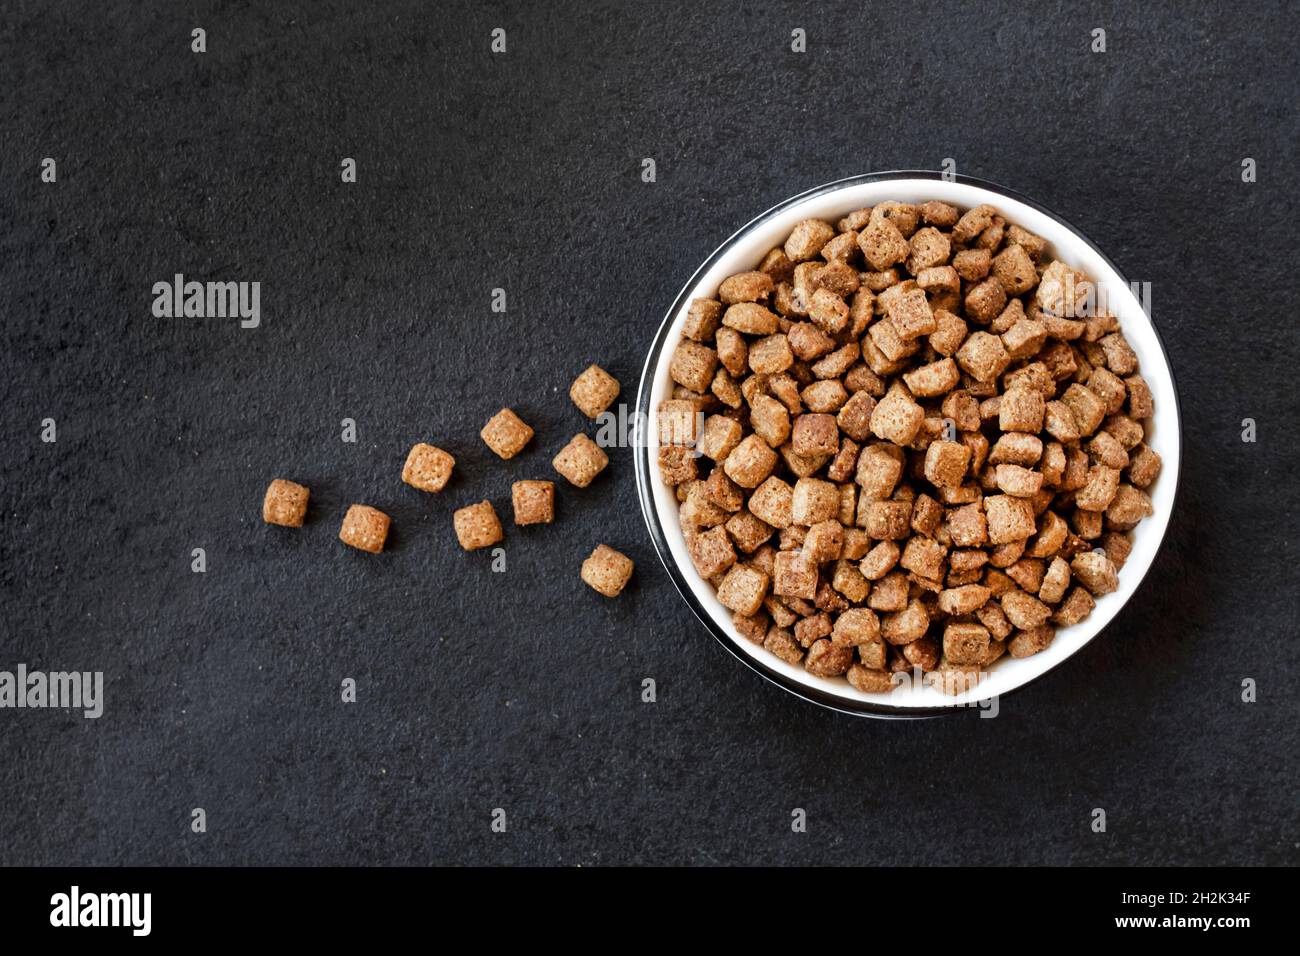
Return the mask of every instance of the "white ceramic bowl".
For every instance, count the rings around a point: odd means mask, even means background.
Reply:
[[[637,408],[650,426],[636,448],[635,465],[643,511],[658,553],[679,591],[700,619],[727,648],[761,674],[799,696],[842,711],[875,716],[931,716],[975,705],[1023,686],[1065,661],[1104,629],[1136,591],[1155,558],[1169,524],[1179,478],[1181,436],[1177,396],[1167,356],[1155,328],[1128,282],[1096,247],[1065,221],[1028,199],[994,184],[961,176],[951,181],[933,172],[903,171],[864,175],[824,185],[780,203],[741,228],[714,252],[685,286],[662,323],[644,369]],[[753,269],[768,250],[782,244],[795,223],[811,217],[833,222],[850,211],[888,200],[918,202],[934,198],[966,209],[989,202],[1007,219],[1047,239],[1050,254],[1085,273],[1102,287],[1108,307],[1119,318],[1123,332],[1140,359],[1140,371],[1153,392],[1155,414],[1147,429],[1147,443],[1163,457],[1163,470],[1150,490],[1155,511],[1132,532],[1133,550],[1119,574],[1119,590],[1098,599],[1095,610],[1080,624],[1059,629],[1049,648],[1024,660],[1005,657],[989,668],[977,686],[955,697],[914,682],[886,694],[862,694],[843,679],[820,678],[783,661],[735,633],[730,612],[720,604],[711,586],[693,569],[677,517],[678,505],[672,489],[660,480],[653,412],[672,390],[668,367],[692,298],[715,296],[720,282],[730,274]]]

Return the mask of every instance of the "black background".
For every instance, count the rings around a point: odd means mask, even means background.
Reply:
[[[6,864],[297,863],[1276,863],[1296,861],[1295,418],[1296,21],[1283,5],[1145,7],[1141,15],[1104,4],[584,5],[565,14],[535,4],[6,4],[0,16],[0,283],[5,323],[0,385],[0,668],[105,670],[107,711],[98,722],[56,711],[0,711],[0,861]],[[631,403],[647,347],[667,305],[700,261],[739,225],[779,200],[822,182],[874,169],[937,168],[944,159],[1038,199],[1084,229],[1132,279],[1153,283],[1154,314],[1178,377],[1185,432],[1184,484],[1166,546],[1139,595],[1103,637],[985,721],[972,712],[930,722],[881,722],[838,716],[781,693],[738,664],[694,620],[658,565],[639,514],[627,450],[586,491],[561,486],[555,526],[507,530],[508,572],[456,547],[451,510],[486,496],[506,515],[511,480],[551,476],[549,458],[586,422],[565,395],[573,376],[594,360],[618,376]],[[191,278],[262,282],[262,328],[242,331],[235,320],[152,318],[150,286],[179,271]],[[429,497],[397,480],[407,448],[417,439],[439,443],[459,459],[453,486]],[[396,528],[384,556],[361,555],[335,539],[343,508],[357,500],[388,510]],[[578,581],[578,564],[602,540],[637,559],[633,585],[609,602]],[[296,533],[261,523],[260,496],[276,475],[311,486],[309,524]],[[476,437],[483,421],[509,403],[539,434],[519,459],[499,462]],[[359,703],[339,703],[342,678],[358,680]],[[44,156],[58,159],[58,184],[39,182]],[[357,158],[358,183],[340,183],[341,158]],[[508,29],[508,53],[488,52],[495,26]],[[808,30],[808,53],[789,52],[792,28]],[[1258,680],[1259,703],[1240,702],[1242,678]],[[489,311],[496,286],[508,289],[509,313]],[[358,444],[340,442],[341,419],[357,420]],[[208,833],[190,832],[191,808],[207,810]],[[792,808],[808,810],[808,833],[791,833]],[[1240,441],[1242,418],[1258,420],[1258,443]],[[642,678],[658,681],[658,703],[640,702]],[[207,54],[190,52],[193,27],[207,29]],[[508,833],[490,832],[492,808],[507,810]],[[1092,28],[1106,28],[1108,52],[1091,54]],[[58,443],[39,441],[44,417],[57,419]],[[658,182],[641,182],[641,158],[656,158]],[[1242,158],[1257,159],[1258,183],[1241,182]],[[208,572],[190,572],[192,548],[206,548]],[[1095,807],[1107,810],[1108,833],[1089,830]]]

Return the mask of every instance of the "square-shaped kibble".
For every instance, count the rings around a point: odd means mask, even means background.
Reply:
[[[671,399],[661,402],[656,415],[656,423],[660,445],[693,445],[697,438],[704,417],[700,410],[700,406],[694,401],[682,399]]]
[[[1028,500],[1007,495],[995,495],[984,498],[984,504],[987,520],[989,541],[995,545],[1006,544],[1015,541],[1022,541],[1033,535],[1036,530],[1035,518],[1032,506]]]
[[[717,591],[718,600],[726,607],[741,614],[752,615],[761,607],[768,588],[768,576],[763,572],[750,566],[737,564],[729,570],[718,586]]]
[[[620,393],[620,384],[616,379],[598,365],[592,364],[575,379],[570,388],[569,393],[574,404],[589,418],[594,419],[607,410]]]
[[[750,489],[756,488],[774,470],[778,458],[777,454],[762,438],[755,434],[751,434],[743,439],[726,458],[723,464],[724,472],[730,479],[743,488]]]
[[[534,435],[534,430],[524,422],[510,408],[503,408],[489,420],[480,433],[485,443],[502,459],[511,459],[523,449]]]
[[[607,466],[609,459],[605,452],[585,434],[579,433],[557,454],[553,461],[553,467],[575,486],[585,488]]]
[[[776,555],[773,576],[773,593],[782,596],[795,597],[812,601],[816,596],[818,577],[818,565],[812,557],[800,551],[781,551]]]
[[[455,463],[454,456],[439,448],[425,443],[417,443],[412,448],[404,465],[401,477],[402,481],[420,490],[433,493],[441,491],[447,484],[452,474]]]
[[[716,351],[700,343],[685,338],[678,344],[670,364],[670,375],[673,381],[695,392],[703,393],[708,391],[719,361]]]
[[[698,472],[696,456],[692,448],[682,445],[662,445],[659,450],[659,462],[662,479],[668,485],[676,486],[697,478]]]
[[[289,527],[301,527],[304,522],[310,489],[297,483],[283,479],[274,479],[268,487],[263,502],[263,518],[266,523]]]
[[[340,540],[353,547],[369,553],[378,553],[382,552],[390,526],[390,517],[379,510],[360,504],[353,504],[347,511],[339,533]]]
[[[512,483],[512,501],[515,524],[520,526],[552,523],[554,516],[554,483],[546,480],[523,480]]]
[[[838,451],[839,431],[835,415],[823,413],[805,413],[795,417],[791,439],[794,452],[799,455],[812,457],[833,455]]]
[[[599,593],[607,597],[614,597],[620,594],[630,579],[634,568],[633,561],[613,548],[600,543],[583,562],[580,575],[583,581]]]
[[[468,551],[480,549],[499,543],[503,538],[503,530],[497,515],[490,501],[484,501],[456,510],[453,517],[454,529],[461,547]]]

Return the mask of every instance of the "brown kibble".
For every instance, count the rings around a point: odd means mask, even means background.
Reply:
[[[1160,472],[1160,457],[1144,442],[1152,397],[1115,315],[1088,310],[1094,285],[1084,274],[1048,257],[1046,241],[984,206],[964,212],[945,203],[882,202],[830,223],[807,219],[750,270],[726,278],[714,297],[692,300],[672,362],[674,387],[658,411],[661,475],[674,489],[691,560],[733,613],[734,633],[817,676],[844,677],[859,692],[887,693],[894,673],[919,668],[948,693],[962,693],[1004,657],[1023,657],[1049,646],[1056,628],[1084,620],[1098,595],[1112,590],[1133,546],[1127,532],[1153,510],[1149,489]],[[715,462],[704,481],[697,462]]]
[[[607,410],[620,393],[620,385],[616,379],[597,365],[593,364],[580,374],[571,385],[569,392],[572,401],[587,417],[594,419]]]
[[[460,509],[454,512],[453,519],[454,529],[461,547],[466,550],[476,550],[496,544],[503,540],[503,530],[497,515],[490,501],[484,500],[478,503]]]
[[[339,533],[340,540],[356,549],[371,553],[382,553],[390,526],[391,520],[388,515],[374,508],[360,504],[352,504],[347,511]]]
[[[524,448],[534,435],[533,429],[521,420],[511,408],[503,408],[490,419],[480,433],[483,440],[500,458],[508,460],[514,457]]]
[[[598,474],[608,465],[609,459],[605,452],[584,433],[578,433],[553,459],[553,467],[572,484],[580,488],[586,488]]]
[[[717,594],[719,601],[731,610],[752,616],[761,607],[768,588],[768,576],[763,572],[747,565],[737,564],[728,571],[718,587]]]
[[[554,483],[546,480],[523,480],[512,483],[512,502],[515,524],[521,526],[536,524],[551,524],[554,518]]]
[[[287,527],[301,527],[304,523],[310,491],[307,487],[285,479],[275,479],[270,483],[264,496],[263,509],[263,519],[266,523]]]
[[[455,463],[454,457],[438,447],[423,443],[417,443],[411,449],[404,465],[401,476],[403,482],[420,490],[432,493],[440,492],[450,480]]]
[[[634,569],[634,562],[620,552],[601,543],[593,551],[590,556],[583,561],[580,574],[581,579],[599,593],[607,597],[617,597],[629,581]],[[759,609],[755,607],[741,613],[752,615]]]

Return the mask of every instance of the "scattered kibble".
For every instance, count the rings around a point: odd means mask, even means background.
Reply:
[[[390,519],[388,515],[372,507],[361,504],[353,504],[348,509],[339,533],[340,540],[354,548],[370,553],[381,553],[384,547],[390,526]]]
[[[629,581],[634,568],[634,562],[613,548],[600,543],[583,563],[581,569],[581,579],[595,590],[607,597],[617,597]]]
[[[287,527],[301,527],[304,522],[309,496],[309,488],[286,479],[275,479],[270,483],[265,494],[263,505],[263,518],[266,523]]]
[[[440,492],[450,480],[455,463],[455,458],[447,452],[435,446],[423,443],[418,443],[412,447],[402,471],[402,481],[418,489],[433,493]]]
[[[499,519],[490,501],[484,500],[478,503],[457,510],[453,517],[454,528],[461,547],[467,551],[476,550],[497,544],[503,540],[503,530]]]

